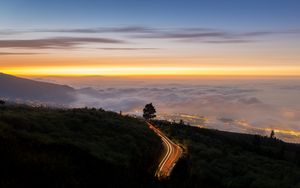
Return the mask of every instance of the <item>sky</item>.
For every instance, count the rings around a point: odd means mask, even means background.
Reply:
[[[0,0],[0,71],[10,74],[32,76],[83,76],[92,75],[115,76],[157,76],[166,75],[185,76],[189,75],[212,76],[300,76],[300,2],[296,0],[195,0],[150,0],[112,0],[108,1],[100,0],[87,1],[83,0],[54,0],[50,1],[30,0]]]

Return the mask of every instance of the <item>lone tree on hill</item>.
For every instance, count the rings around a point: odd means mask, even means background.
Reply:
[[[272,130],[270,136],[270,138],[274,139],[275,138],[275,134],[274,130]]]
[[[4,105],[5,103],[5,101],[0,99],[0,105]]]
[[[146,104],[143,110],[143,117],[147,120],[151,119],[157,116],[155,115],[156,111],[152,103],[148,103],[150,104]]]

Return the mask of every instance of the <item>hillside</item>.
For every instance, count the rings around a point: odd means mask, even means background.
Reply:
[[[66,109],[56,108],[34,107],[23,105],[0,105],[0,187],[6,188],[17,187],[107,187],[143,187],[172,188],[176,187],[191,188],[195,187],[214,188],[295,188],[300,187],[300,145],[287,143],[280,140],[256,135],[233,133],[196,127],[156,120],[152,122],[170,138],[184,148],[184,155],[177,163],[169,179],[159,181],[153,177],[158,160],[161,156],[163,147],[160,138],[141,120],[94,108]]]
[[[75,90],[71,87],[68,86],[49,83],[36,81],[28,79],[22,78],[0,73],[0,96],[8,99],[13,101],[18,100],[22,102],[29,102],[27,101],[35,102],[53,104],[68,104],[76,99],[74,94]]]
[[[161,142],[158,136],[148,128],[145,123],[133,118],[119,115],[113,112],[106,112],[101,109],[56,109],[37,107],[32,107],[21,105],[15,106],[0,106],[0,187],[73,187],[121,187],[125,185],[132,187],[145,187],[149,186],[154,182],[153,178],[153,174],[155,170],[155,162],[161,151]]]
[[[233,133],[208,129],[195,127],[162,121],[155,121],[156,126],[160,129],[169,137],[186,148],[186,153],[184,158],[179,161],[173,172],[170,180],[166,182],[167,187],[186,187],[190,188],[194,187],[221,188],[225,187],[248,188],[293,188],[300,187],[300,145],[286,143],[280,140],[256,135]]]

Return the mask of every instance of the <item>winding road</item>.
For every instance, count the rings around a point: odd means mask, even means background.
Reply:
[[[166,136],[161,131],[151,124],[152,123],[147,122],[148,125],[150,129],[152,129],[157,135],[161,137],[164,146],[164,150],[165,150],[161,158],[161,160],[156,171],[155,176],[161,179],[167,178],[171,173],[176,163],[183,153],[182,148],[177,145]]]

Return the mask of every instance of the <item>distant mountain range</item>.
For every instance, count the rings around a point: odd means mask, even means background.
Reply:
[[[56,105],[57,104],[61,105],[65,105],[69,104],[75,100],[76,91],[74,88],[64,85],[55,84],[44,82],[36,81],[28,79],[18,77],[6,74],[0,73],[0,98],[3,98],[12,101],[31,102],[44,103]]]

